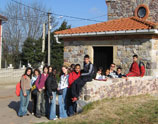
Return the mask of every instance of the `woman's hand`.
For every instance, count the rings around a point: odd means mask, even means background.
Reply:
[[[41,90],[43,89],[39,89],[39,92],[43,91]]]
[[[45,87],[42,88],[45,89]]]
[[[25,93],[22,95],[27,96],[27,94]]]
[[[54,99],[53,98],[53,96],[50,96],[50,100]]]
[[[57,88],[58,91],[61,89]]]

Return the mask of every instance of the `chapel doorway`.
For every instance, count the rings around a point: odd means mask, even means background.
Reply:
[[[109,46],[105,47],[93,47],[94,51],[94,57],[93,62],[94,60],[94,66],[97,70],[99,67],[103,67],[103,71],[105,71],[105,69],[109,68],[111,63],[113,63],[113,47]]]

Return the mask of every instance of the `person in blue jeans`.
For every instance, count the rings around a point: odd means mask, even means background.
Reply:
[[[57,119],[56,116],[56,93],[57,89],[58,85],[57,87],[56,74],[56,69],[53,69],[51,73],[49,73],[49,75],[46,81],[46,85],[45,83],[46,87],[46,91],[48,96],[50,100],[50,103],[48,101],[47,105],[48,104],[47,106],[49,106],[49,103],[50,105],[48,117],[50,120],[56,120]]]
[[[58,97],[59,109],[59,117],[60,119],[65,118],[67,118],[68,117],[67,112],[67,95],[68,81],[69,76],[68,71],[68,67],[64,66],[62,68],[62,73],[60,79],[60,81],[58,87],[58,93],[60,90],[60,93]],[[62,90],[62,94],[61,92]]]
[[[25,73],[22,77],[20,83],[21,81],[21,85],[20,98],[20,107],[18,112],[18,116],[21,117],[25,116],[29,116],[28,112],[27,114],[28,103],[29,105],[30,92],[31,84],[30,86],[32,74],[32,68],[28,67],[25,71]]]

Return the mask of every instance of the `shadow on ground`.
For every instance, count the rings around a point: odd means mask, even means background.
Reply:
[[[8,106],[9,108],[15,110],[16,114],[18,114],[19,109],[20,105],[20,101],[16,102],[18,101],[11,101]],[[30,101],[29,103],[28,110],[31,114],[32,111],[32,102]]]
[[[9,108],[14,110],[16,113],[17,115],[19,110],[20,105],[20,101],[16,102],[18,101],[11,101],[8,106]],[[32,102],[30,100],[28,107],[28,110],[31,114],[32,112]],[[59,105],[56,105],[56,115],[59,116]]]

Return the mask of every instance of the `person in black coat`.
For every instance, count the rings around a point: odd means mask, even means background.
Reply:
[[[48,112],[47,114],[49,119],[52,120],[56,120],[57,119],[56,116],[56,93],[58,85],[57,86],[56,73],[56,69],[53,69],[53,70],[49,75],[46,81],[46,91],[51,102],[49,111]],[[48,106],[45,107],[49,108]],[[50,103],[46,104],[49,105],[49,104]]]

